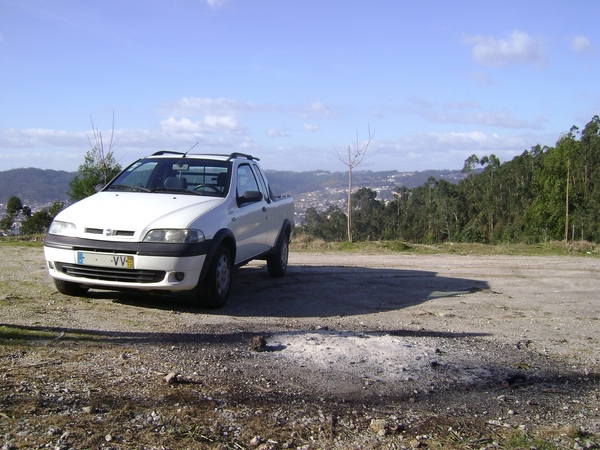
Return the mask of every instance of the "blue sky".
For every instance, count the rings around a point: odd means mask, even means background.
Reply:
[[[336,154],[365,141],[372,134],[368,157],[361,169],[410,171],[433,169],[461,169],[467,156],[495,154],[504,162],[537,144],[552,146],[573,124],[581,128],[600,111],[600,2],[595,0],[493,1],[291,0],[104,0],[97,3],[77,0],[0,0],[0,170],[25,167],[76,171],[93,138],[92,123],[102,134],[107,149],[114,114],[114,155],[122,165],[160,149],[187,150],[198,142],[193,152],[224,153],[243,151],[259,157],[265,169],[302,171],[315,170],[346,171]]]

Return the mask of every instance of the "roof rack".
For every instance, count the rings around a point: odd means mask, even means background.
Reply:
[[[160,150],[162,151],[158,151],[152,154],[152,156],[157,156],[167,154],[169,154],[183,155],[186,153],[174,151],[168,150]]]
[[[251,155],[237,152],[235,152],[228,155],[226,154],[198,154],[194,153],[189,155],[198,156],[210,156],[227,157],[229,161],[234,159],[243,158],[253,161],[260,161],[260,159]],[[190,153],[184,152],[180,152],[168,150],[162,150],[156,152],[151,155],[153,156],[157,156],[169,154],[176,155],[186,156]]]
[[[249,160],[259,161],[260,159],[247,154],[235,152],[229,155],[229,159],[245,158]]]

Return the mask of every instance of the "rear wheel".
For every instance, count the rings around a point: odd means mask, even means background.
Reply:
[[[231,285],[232,267],[231,255],[229,249],[222,243],[217,249],[213,258],[210,263],[209,269],[204,282],[196,287],[195,294],[198,302],[201,306],[214,309],[223,307],[226,303],[228,299]]]
[[[58,279],[54,279],[55,286],[60,293],[71,296],[79,296],[83,295],[88,292],[89,288],[76,283],[70,282],[64,280]]]
[[[267,261],[267,267],[269,275],[273,277],[280,277],[284,275],[287,269],[288,264],[289,244],[289,235],[286,233],[282,238],[275,253],[268,256]]]

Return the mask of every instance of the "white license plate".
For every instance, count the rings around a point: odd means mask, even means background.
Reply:
[[[77,252],[77,264],[84,265],[124,268],[133,269],[133,256],[129,255],[108,254],[85,252]]]

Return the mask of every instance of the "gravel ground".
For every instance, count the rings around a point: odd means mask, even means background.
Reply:
[[[41,247],[0,245],[4,269],[0,275],[0,444],[3,449],[40,448],[71,449],[296,448],[598,448],[600,441],[600,306],[600,259],[592,257],[549,257],[326,253],[291,253],[288,273],[281,279],[271,279],[260,261],[237,270],[229,303],[219,311],[197,309],[188,295],[174,297],[94,291],[84,298],[59,295],[46,272]]]

